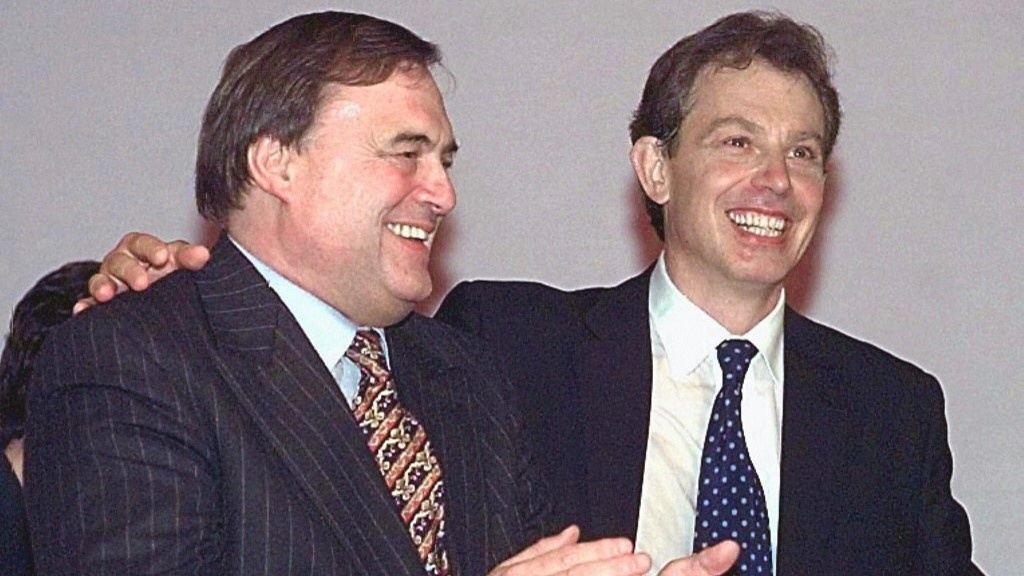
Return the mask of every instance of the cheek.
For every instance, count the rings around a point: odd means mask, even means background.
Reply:
[[[816,221],[822,210],[824,202],[824,182],[820,179],[808,179],[808,180],[795,183],[795,190],[797,199],[800,206],[803,210],[806,217]]]

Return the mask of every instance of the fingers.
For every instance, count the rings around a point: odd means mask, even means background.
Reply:
[[[115,249],[115,252],[126,253],[135,258],[154,267],[160,267],[166,264],[171,257],[170,244],[153,235],[135,232],[127,234]],[[179,243],[185,244],[180,240]]]
[[[106,302],[129,288],[136,291],[146,290],[152,282],[180,268],[195,270],[202,268],[210,258],[209,250],[205,246],[191,244],[181,240],[167,243],[153,235],[133,232],[125,235],[105,257],[101,265],[99,273],[90,279],[89,290],[92,299],[79,302],[75,307],[76,313],[98,303]]]
[[[199,270],[207,263],[210,257],[210,253],[208,248],[202,245],[192,244],[180,240],[170,243],[168,247],[171,254],[171,259],[179,268],[191,270]]]
[[[117,294],[126,290],[126,286],[115,278],[101,271],[91,276],[88,282],[88,289],[92,300],[96,303],[100,303],[109,301]],[[76,305],[84,303],[87,300],[81,300]]]
[[[157,271],[146,257],[137,257],[133,254],[122,252],[112,252],[105,257],[101,265],[98,275],[103,277],[103,280],[90,280],[90,294],[101,302],[105,302],[117,294],[123,292],[129,287],[133,290],[140,291],[148,288],[151,280],[150,270]],[[107,289],[113,289],[107,298]],[[101,293],[92,291],[95,289],[105,291]]]
[[[501,566],[510,565],[523,562],[560,548],[576,543],[579,537],[579,528],[575,525],[569,525],[559,533],[548,537],[542,538],[519,553],[502,563]]]
[[[78,314],[92,307],[98,303],[96,299],[92,297],[80,299],[73,305],[72,314],[73,316]]]
[[[736,541],[726,540],[703,550],[691,556],[673,561],[667,565],[659,572],[658,576],[718,576],[726,573],[735,563],[739,556],[740,548]]]
[[[505,562],[492,572],[492,576],[553,576],[557,575],[574,576],[578,575],[617,576],[642,575],[650,568],[650,558],[645,554],[634,554],[630,540],[623,538],[611,538],[582,543],[578,543],[579,531],[577,527],[571,526],[558,534],[541,540]]]
[[[99,302],[106,302],[129,287],[135,290],[143,290],[147,288],[150,280],[147,273],[147,268],[163,266],[171,255],[165,243],[152,235],[140,233],[128,233],[118,243],[103,259],[99,273],[91,278],[89,283],[90,295]]]
[[[130,289],[140,291],[147,289],[152,282],[180,268],[195,270],[202,268],[210,258],[209,250],[205,246],[191,244],[180,240],[167,243],[153,235],[133,232],[125,235],[103,259],[99,272],[90,278],[88,286],[90,297],[79,301],[73,306],[73,313],[77,314],[97,304],[109,301],[119,294]]]

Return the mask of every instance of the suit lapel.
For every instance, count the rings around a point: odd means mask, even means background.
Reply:
[[[652,368],[648,305],[649,270],[617,287],[600,293],[593,305],[583,311],[583,324],[575,362],[580,391],[587,465],[587,523],[592,529],[585,537],[624,536],[635,538],[637,528],[650,416]]]
[[[846,514],[840,507],[844,497],[845,476],[857,473],[847,465],[861,426],[853,417],[853,413],[848,405],[849,397],[839,387],[840,379],[835,367],[814,336],[812,324],[805,318],[787,308],[785,320],[785,380],[781,466],[780,520],[778,550],[778,573],[808,573],[835,546],[830,541],[836,528],[835,522]]]
[[[433,448],[442,464],[446,513],[446,547],[450,563],[458,574],[483,574],[488,570],[485,561],[487,557],[485,532],[486,508],[484,493],[485,472],[482,467],[477,440],[479,436],[469,416],[473,413],[466,404],[470,396],[469,383],[464,369],[452,362],[446,361],[438,351],[432,350],[430,339],[424,336],[421,324],[430,321],[414,315],[398,326],[386,330],[390,355],[401,402],[423,422]]]
[[[260,435],[316,511],[334,531],[348,558],[368,571],[395,574],[422,574],[422,565],[397,514],[363,438],[339,389],[294,319],[261,276],[231,243],[223,237],[214,249],[211,263],[197,274],[197,285],[212,328],[214,355],[219,372]]]

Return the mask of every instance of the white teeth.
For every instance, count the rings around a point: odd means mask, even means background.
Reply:
[[[729,212],[728,217],[736,224],[748,232],[756,235],[768,237],[776,237],[780,235],[784,229],[786,223],[785,219],[751,212]]]
[[[404,238],[425,241],[429,236],[428,232],[422,228],[405,224],[387,224],[387,228],[392,232],[397,235]]]

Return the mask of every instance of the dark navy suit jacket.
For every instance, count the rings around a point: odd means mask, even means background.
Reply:
[[[778,555],[778,575],[955,575],[980,573],[971,561],[971,539],[967,516],[949,491],[952,466],[941,390],[935,378],[881,350],[786,310],[784,344],[785,378]],[[650,415],[652,368],[648,307],[649,271],[616,287],[566,292],[535,283],[477,282],[459,284],[446,299],[436,317],[473,333],[493,350],[516,387],[535,449],[550,486],[558,523],[580,522],[585,536],[636,536]]]
[[[67,323],[48,337],[30,388],[26,496],[39,575],[204,574],[212,575],[307,574],[423,575],[423,568],[342,393],[294,319],[262,277],[232,244],[222,238],[203,271],[176,273],[144,293],[128,294]],[[543,534],[546,501],[524,448],[507,381],[465,336],[441,323],[415,315],[385,331],[400,399],[422,420],[444,470],[448,555],[458,575],[481,575]]]

